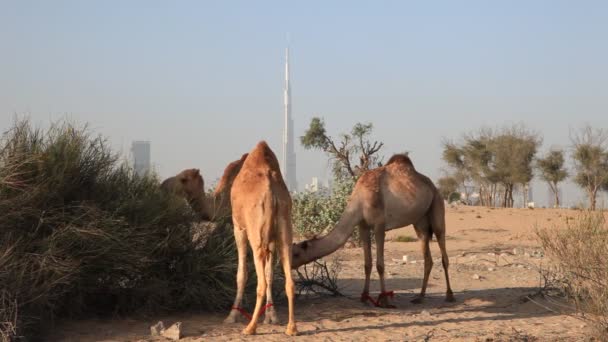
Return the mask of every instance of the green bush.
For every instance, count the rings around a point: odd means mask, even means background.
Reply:
[[[608,253],[608,226],[602,212],[583,212],[578,219],[568,220],[565,228],[557,229],[544,229],[536,232],[544,249],[554,264],[554,279],[567,296],[575,302],[577,308],[584,313],[586,318],[590,319],[597,325],[600,340],[608,340],[608,261],[606,257]]]
[[[300,237],[307,238],[311,238],[316,235],[324,234],[335,227],[346,207],[346,205],[354,186],[354,182],[350,180],[336,181],[330,194],[319,192],[304,192],[294,195],[292,215],[294,230]],[[355,228],[354,235],[358,237],[358,232]]]
[[[44,322],[51,322],[53,318],[98,313],[156,312],[175,309],[227,309],[234,296],[236,266],[236,256],[231,228],[223,222],[218,229],[203,227],[204,245],[192,241],[194,215],[184,201],[160,191],[158,179],[154,175],[139,177],[128,167],[119,162],[119,156],[111,151],[103,138],[92,136],[88,129],[68,123],[56,124],[46,131],[33,128],[28,121],[20,121],[4,134],[0,143],[0,280],[0,335],[8,339],[17,336],[38,336]]]

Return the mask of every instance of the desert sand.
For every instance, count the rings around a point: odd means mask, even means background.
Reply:
[[[432,243],[434,263],[424,304],[414,305],[409,302],[420,289],[423,270],[423,264],[418,242],[397,242],[395,238],[406,235],[415,237],[412,227],[399,228],[388,233],[385,254],[388,290],[395,291],[394,309],[376,308],[359,300],[364,278],[362,250],[358,248],[344,248],[335,253],[341,262],[340,284],[345,297],[299,297],[296,302],[296,317],[300,334],[295,340],[348,341],[382,340],[391,341],[582,341],[590,339],[592,327],[571,311],[567,304],[553,299],[549,300],[538,294],[542,284],[539,270],[547,267],[548,260],[542,253],[534,234],[536,228],[556,228],[579,216],[580,211],[560,209],[497,209],[478,207],[456,206],[447,208],[447,244],[451,262],[450,273],[457,302],[444,302],[445,283],[437,245]],[[286,300],[282,300],[276,305],[282,325],[259,324],[257,336],[241,336],[245,321],[227,325],[221,323],[227,313],[201,314],[188,313],[166,316],[127,319],[79,320],[58,323],[50,337],[54,341],[164,341],[163,337],[151,337],[149,327],[161,319],[167,326],[177,321],[182,321],[183,341],[231,340],[280,341],[293,338],[284,335],[287,312]],[[380,291],[374,266],[371,288],[372,296]],[[408,263],[402,262],[404,254],[408,256]]]

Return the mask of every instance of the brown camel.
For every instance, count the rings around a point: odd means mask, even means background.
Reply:
[[[242,166],[248,154],[244,154],[240,159],[232,162],[226,167],[222,176],[216,188],[211,196],[207,196],[205,192],[203,179],[200,173],[199,169],[188,169],[181,172],[177,175],[164,180],[161,185],[162,189],[168,192],[172,192],[177,195],[186,199],[194,211],[204,220],[210,220],[214,221],[221,218],[225,218],[231,216],[230,193],[232,185]]]
[[[288,300],[289,320],[285,333],[289,335],[297,335],[297,330],[294,315],[294,284],[291,274],[291,251],[292,245],[291,198],[280,172],[279,165],[275,155],[264,141],[257,144],[246,159],[241,170],[234,181],[231,192],[232,215],[234,227],[234,232],[238,253],[237,292],[233,307],[225,322],[234,322],[239,314],[241,301],[245,287],[247,274],[246,268],[247,246],[247,240],[252,248],[257,278],[256,305],[250,322],[243,332],[245,334],[255,334],[257,326],[257,322],[262,310],[262,303],[268,290],[269,304],[272,304],[270,290],[273,278],[273,258],[275,250],[279,251],[285,275],[285,289]]]
[[[207,220],[208,216],[205,206],[204,182],[199,169],[185,169],[175,176],[165,179],[161,184],[161,189],[166,192],[174,194],[187,200],[193,211],[197,213],[201,218]]]
[[[386,165],[366,172],[357,181],[346,208],[335,228],[324,237],[301,242],[292,248],[293,256],[291,265],[295,268],[313,261],[333,252],[343,245],[351,235],[356,225],[358,224],[364,253],[365,267],[365,283],[362,296],[363,301],[369,299],[369,287],[372,264],[370,233],[373,228],[376,240],[377,268],[380,281],[381,293],[378,299],[378,304],[385,307],[389,306],[388,297],[393,294],[386,291],[384,273],[384,240],[386,231],[413,224],[421,245],[424,261],[424,276],[420,294],[411,302],[421,303],[426,291],[428,280],[433,263],[429,243],[434,233],[440,248],[446,283],[446,301],[454,301],[448,273],[449,261],[446,249],[445,236],[445,211],[443,199],[430,179],[416,171],[408,156],[401,154],[392,156]]]

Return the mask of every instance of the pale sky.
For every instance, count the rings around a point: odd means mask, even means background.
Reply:
[[[304,2],[254,1],[0,1],[0,127],[4,132],[10,125],[14,114],[26,115],[39,125],[67,116],[108,137],[114,147],[127,153],[132,140],[151,140],[152,160],[162,178],[189,167],[200,167],[209,184],[219,177],[224,167],[264,138],[280,156],[284,52],[287,31],[291,38],[292,101],[296,136],[302,135],[312,116],[323,117],[332,136],[348,130],[357,122],[373,122],[375,139],[385,142],[384,155],[409,150],[417,169],[436,180],[441,174],[441,139],[458,137],[464,132],[486,125],[492,126],[522,122],[544,135],[543,152],[551,146],[569,147],[569,131],[587,123],[608,129],[608,1],[371,1],[308,1]],[[330,175],[326,157],[320,152],[305,151],[297,144],[298,182],[302,188],[314,175],[324,179]],[[583,199],[574,186],[564,188],[566,204],[573,204]],[[535,200],[543,205],[548,192],[544,184],[534,183]]]

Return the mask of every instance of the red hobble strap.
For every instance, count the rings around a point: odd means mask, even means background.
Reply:
[[[245,310],[244,309],[239,307],[234,306],[233,305],[232,310],[236,310],[238,311],[245,317],[249,320],[253,319],[252,318],[250,314]]]
[[[384,297],[389,297],[393,298],[394,296],[394,291],[384,291],[386,292],[381,292],[378,297],[377,302],[380,303],[380,299]],[[390,308],[395,308],[395,306],[390,304],[389,304],[385,307]]]
[[[394,296],[394,291],[384,291],[386,292],[381,292],[378,297],[378,299],[382,298],[383,297],[389,297],[393,298]]]
[[[262,306],[259,316],[262,316],[268,308],[272,307],[274,305],[271,303],[266,304],[263,308]]]
[[[250,321],[252,320],[252,316],[244,309],[239,307],[233,306],[232,309],[235,310],[239,311],[240,313]],[[272,303],[268,303],[263,307],[261,309],[259,316],[262,316],[268,308],[269,308],[274,305]]]
[[[370,296],[368,292],[363,292],[361,295],[361,300],[365,302],[366,301],[370,301],[374,306],[379,307],[379,303],[372,297]]]

